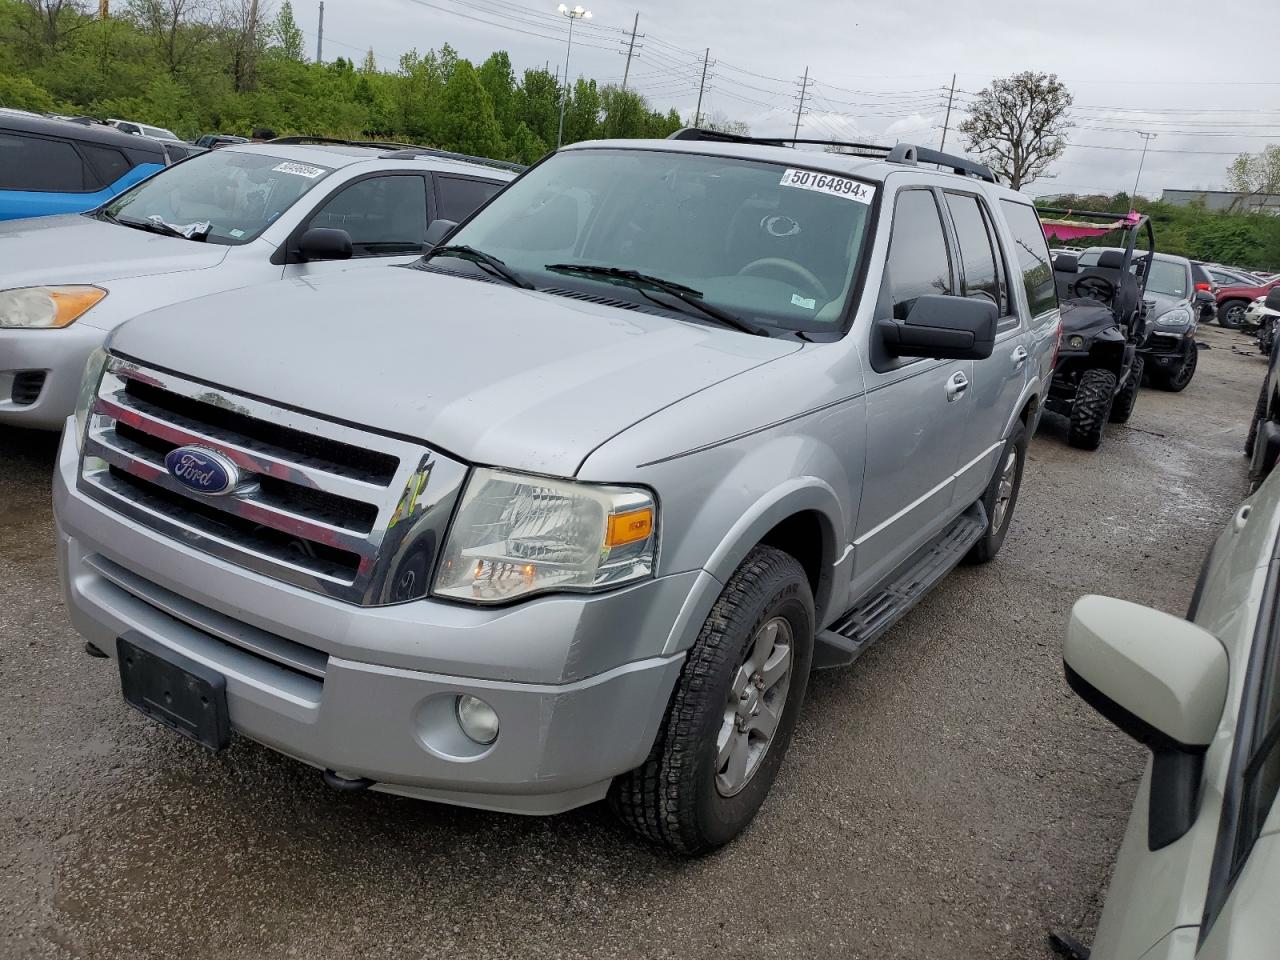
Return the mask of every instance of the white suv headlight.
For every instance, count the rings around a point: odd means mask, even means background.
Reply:
[[[98,347],[91,352],[86,363],[74,413],[77,449],[82,449],[88,413],[95,399],[109,356],[104,347]]]
[[[107,291],[97,287],[85,285],[66,285],[62,286],[37,286],[0,290],[0,328],[20,328],[47,329],[67,327],[107,295]]]
[[[1178,306],[1168,311],[1156,319],[1157,326],[1184,326],[1191,323],[1193,318],[1190,310],[1186,307],[1182,306]]]
[[[482,603],[499,603],[535,593],[554,591],[588,591],[607,588],[651,576],[654,568],[657,534],[656,504],[651,493],[636,488],[583,484],[480,468],[473,471],[448,534],[444,554],[435,580],[434,595]]]

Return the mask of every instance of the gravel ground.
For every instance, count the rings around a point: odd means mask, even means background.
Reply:
[[[474,812],[381,795],[339,795],[325,788],[316,772],[243,740],[216,757],[187,744],[122,706],[111,664],[86,658],[58,600],[49,494],[52,438],[0,430],[0,730],[5,761],[0,781],[0,955],[5,958],[346,957],[761,957],[1040,958],[1050,927],[1090,939],[1143,761],[1141,752],[1070,695],[1061,676],[1059,640],[1069,605],[1082,593],[1102,592],[1182,613],[1208,542],[1246,492],[1243,440],[1265,365],[1242,336],[1207,327],[1198,377],[1183,395],[1143,389],[1131,424],[1113,429],[1096,455],[1066,448],[1064,420],[1048,416],[1034,441],[1013,529],[996,563],[957,571],[854,667],[815,678],[792,752],[758,821],[738,843],[699,862],[679,862],[637,844],[599,806],[541,821]]]

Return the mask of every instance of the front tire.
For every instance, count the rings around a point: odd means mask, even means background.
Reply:
[[[1100,446],[1104,430],[1116,392],[1117,376],[1106,369],[1094,368],[1085,371],[1080,378],[1071,412],[1067,439],[1070,446],[1087,450],[1095,450]]]
[[[1186,389],[1194,376],[1198,363],[1199,350],[1194,341],[1189,341],[1186,355],[1178,367],[1169,372],[1162,372],[1160,376],[1155,382],[1158,387],[1169,392],[1180,392]]]
[[[999,551],[1005,539],[1017,501],[1025,462],[1028,440],[1026,429],[1023,423],[1018,422],[1001,452],[997,467],[983,499],[988,518],[988,526],[981,539],[977,541],[966,556],[965,562],[975,564],[986,563],[993,559]]]
[[[756,546],[730,578],[688,654],[654,747],[644,765],[615,779],[609,794],[610,804],[623,823],[643,838],[685,856],[701,855],[729,842],[749,825],[768,794],[789,745],[805,693],[813,655],[815,615],[809,580],[799,562],[776,547]]]
[[[1134,359],[1126,384],[1115,397],[1109,416],[1109,422],[1114,423],[1126,423],[1130,418],[1135,405],[1145,366],[1145,358],[1138,354]]]
[[[1244,314],[1248,304],[1243,300],[1230,300],[1219,305],[1218,322],[1220,326],[1229,329],[1239,329],[1243,321]]]
[[[1252,460],[1257,437],[1262,421],[1267,417],[1269,378],[1264,378],[1259,394],[1250,428],[1244,448],[1245,455]]]

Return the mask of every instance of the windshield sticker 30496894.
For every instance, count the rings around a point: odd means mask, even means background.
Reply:
[[[867,204],[871,203],[875,191],[874,187],[849,178],[802,169],[787,168],[784,173],[779,185],[824,193]]]

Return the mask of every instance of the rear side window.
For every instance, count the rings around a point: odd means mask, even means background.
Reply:
[[[351,238],[354,257],[385,256],[422,252],[427,222],[425,179],[419,175],[390,175],[360,180],[343,190],[327,202],[314,214],[308,225],[312,227],[327,227],[345,230]]]
[[[1015,248],[1014,255],[1021,273],[1031,316],[1035,317],[1058,306],[1049,251],[1039,219],[1034,209],[1027,205],[1001,199],[1001,205],[1012,234]],[[1085,265],[1086,255],[1080,257],[1081,266]]]
[[[131,170],[133,165],[123,153],[115,149],[94,144],[82,143],[80,147],[96,173],[97,187],[104,187],[114,183]]]
[[[965,297],[981,297],[997,304],[1001,318],[1009,315],[1008,298],[1003,282],[1003,272],[1000,268],[1001,258],[986,216],[976,196],[947,193],[946,198],[958,239],[960,260],[963,270],[962,292]]]
[[[437,176],[435,180],[437,192],[437,207],[439,217],[456,222],[463,221],[498,192],[504,184],[480,180],[443,176]]]
[[[84,162],[69,142],[0,132],[0,189],[51,192],[82,192],[91,187],[93,177],[87,183]]]
[[[894,319],[904,319],[917,298],[924,295],[948,295],[954,293],[950,262],[940,213],[933,192],[916,189],[899,192],[896,200],[886,274]]]

